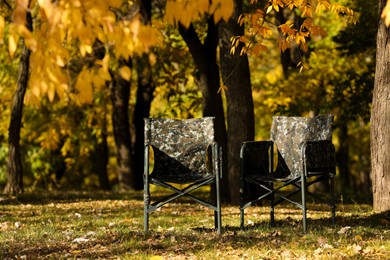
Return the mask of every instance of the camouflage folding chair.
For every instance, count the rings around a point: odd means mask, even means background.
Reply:
[[[310,195],[319,201],[330,206],[333,225],[335,221],[334,177],[335,173],[335,150],[332,141],[333,114],[313,117],[289,117],[277,116],[273,118],[271,133],[271,140],[244,142],[241,147],[240,155],[241,165],[240,212],[240,227],[244,228],[244,210],[259,201],[266,198],[270,200],[270,225],[274,226],[274,207],[284,201],[290,202],[302,209],[303,219],[303,231],[307,233],[306,214],[306,196]],[[330,185],[330,194],[319,195],[308,190],[308,186],[321,181],[328,181]],[[249,184],[262,188],[263,193],[257,199],[251,199],[247,196]],[[301,199],[292,198],[292,196],[301,193]],[[276,169],[274,171],[274,157],[277,157]],[[278,151],[274,156],[274,144]],[[282,189],[291,185],[294,189]]]
[[[206,118],[178,120],[174,119],[152,118],[145,119],[145,142],[144,187],[144,227],[145,231],[149,231],[149,214],[166,204],[176,199],[184,196],[193,200],[213,210],[214,209],[215,227],[219,235],[221,232],[221,211],[220,198],[221,158],[221,149],[217,142],[214,141],[214,118],[210,117],[204,117]],[[153,198],[151,197],[150,184],[163,187],[173,192],[173,193],[152,203]],[[212,186],[211,192],[215,193],[211,195],[209,200],[202,199],[190,193],[195,190],[206,185]],[[152,148],[154,156],[153,172],[149,173],[149,166],[150,148]],[[187,184],[185,185],[176,185],[176,187],[171,184]],[[181,186],[185,188],[177,188]]]

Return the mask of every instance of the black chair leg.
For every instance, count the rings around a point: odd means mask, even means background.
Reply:
[[[149,213],[148,213],[150,205],[150,196],[149,181],[148,177],[149,173],[149,146],[145,146],[144,151],[144,199],[144,231],[147,232],[148,232],[149,228]]]
[[[217,199],[216,203],[217,209],[217,231],[218,235],[221,235],[221,228],[222,224],[221,213],[221,207],[220,188],[219,177],[217,173],[216,180],[216,190],[217,194],[216,195]]]
[[[244,202],[244,184],[245,186],[243,179],[243,177],[241,177],[241,185],[239,193],[240,191],[240,229],[243,229],[244,227],[244,208],[243,210]]]
[[[270,213],[270,226],[273,227],[275,226],[275,221],[274,214],[275,216],[274,207],[274,202],[272,198],[271,202]]]
[[[150,200],[148,195],[145,194],[147,194],[145,191],[144,198],[144,231],[147,232],[148,232],[149,228],[149,216],[148,209],[149,211]]]
[[[332,218],[332,224],[334,228],[336,220],[336,215],[335,196],[334,180],[334,176],[331,176],[330,178],[331,198],[331,202]]]
[[[275,226],[275,211],[274,213],[275,207],[275,196],[273,192],[270,196],[270,226],[273,227]],[[271,182],[270,187],[272,189],[273,189],[273,185]]]
[[[301,184],[302,202],[302,206],[303,224],[303,231],[306,235],[307,231],[307,216],[306,199],[306,178],[304,174],[302,174],[301,179]]]

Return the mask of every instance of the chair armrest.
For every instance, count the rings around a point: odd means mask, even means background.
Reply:
[[[218,142],[214,141],[215,142],[210,142],[207,144],[206,151],[206,156],[205,160],[206,168],[208,172],[212,172],[219,175],[219,178],[222,178],[222,152],[222,148],[219,144]]]
[[[246,141],[242,143],[240,150],[240,158],[242,158],[249,152],[254,152],[267,150],[271,149],[273,145],[273,141],[271,140],[265,140],[263,141]]]
[[[310,140],[303,143],[301,149],[305,167],[305,173],[307,174],[330,173],[335,174],[335,148],[331,140],[320,140],[316,141]]]
[[[264,174],[269,174],[272,172],[273,162],[273,141],[269,140],[263,141],[247,141],[242,143],[240,151],[241,174],[249,175]]]

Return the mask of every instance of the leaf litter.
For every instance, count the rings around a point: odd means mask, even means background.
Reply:
[[[70,199],[62,199],[46,197],[44,202],[32,202],[27,198],[28,202],[0,203],[0,259],[54,259],[64,259],[68,258],[91,259],[101,258],[108,259],[204,259],[216,258],[223,259],[302,259],[333,258],[337,259],[354,258],[386,259],[390,246],[390,231],[389,224],[379,219],[387,219],[387,215],[373,213],[372,208],[366,205],[360,205],[356,211],[356,205],[343,205],[343,211],[337,213],[337,226],[332,228],[327,210],[309,211],[309,234],[303,235],[301,229],[301,210],[285,205],[275,211],[276,227],[269,227],[268,211],[267,207],[254,207],[246,210],[247,218],[253,222],[241,231],[239,227],[239,209],[235,206],[223,205],[223,234],[219,237],[213,230],[213,214],[210,210],[187,203],[175,203],[164,207],[161,211],[151,215],[150,219],[151,231],[147,233],[143,232],[143,207],[142,194],[131,193],[120,196],[112,195],[75,196]]]

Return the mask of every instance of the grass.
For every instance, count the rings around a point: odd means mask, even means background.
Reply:
[[[276,210],[276,227],[270,228],[268,224],[268,207],[251,207],[245,211],[246,229],[239,230],[239,211],[237,206],[223,205],[223,234],[219,237],[213,230],[213,213],[204,207],[185,201],[169,204],[159,211],[152,214],[150,220],[151,233],[143,233],[143,208],[142,193],[79,193],[31,193],[22,195],[17,198],[0,197],[0,259],[160,259],[383,259],[388,259],[390,250],[390,216],[389,212],[376,214],[369,205],[359,204],[339,205],[337,209],[337,224],[332,228],[329,209],[318,205],[309,205],[309,234],[302,234],[301,211],[287,204],[279,206]]]

